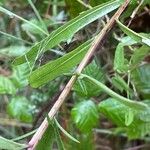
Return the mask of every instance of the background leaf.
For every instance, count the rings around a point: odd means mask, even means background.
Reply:
[[[141,62],[144,58],[146,56],[150,53],[150,47],[145,45],[144,45],[139,48],[137,48],[135,49],[133,54],[131,58],[132,64],[132,65],[136,65],[140,63],[141,63]]]
[[[16,57],[24,54],[29,48],[30,47],[26,47],[22,45],[18,46],[20,45],[14,45],[1,49],[0,50],[0,54],[10,57]]]
[[[149,109],[146,109],[142,111],[137,111],[133,109],[129,108],[129,107],[124,105],[112,98],[109,98],[109,99],[102,101],[104,102],[99,103],[99,111],[102,113],[109,119],[118,126],[124,129],[124,130],[127,134],[130,139],[132,139],[143,138],[146,134],[150,134],[150,121],[146,119],[147,120],[140,119],[142,118],[146,116],[146,115],[149,111]],[[134,120],[133,118],[134,115]],[[141,115],[142,113],[142,117]]]
[[[98,123],[99,116],[97,108],[95,104],[90,100],[85,100],[87,101],[83,101],[75,105],[76,106],[72,109],[71,113],[73,120],[78,128],[83,132],[90,132],[93,127]]]
[[[114,70],[118,70],[116,71],[120,72],[124,71],[125,65],[124,50],[124,48],[122,44],[118,44],[118,45],[115,52],[114,65]]]
[[[21,121],[26,122],[32,122],[32,116],[30,108],[30,104],[28,100],[24,97],[18,97],[20,96],[12,98],[10,103],[8,104],[7,109],[7,110],[10,116],[11,115],[13,117],[14,117]]]
[[[145,64],[141,66],[140,66],[133,71],[132,71],[131,75],[132,75],[133,82],[138,91],[142,94],[143,97],[150,99],[150,64]]]
[[[11,76],[10,77],[11,80],[16,87],[16,88],[20,88],[24,87],[28,85],[28,78],[30,71],[30,69],[27,63],[17,66],[13,66],[13,72]]]
[[[15,86],[13,84],[10,79],[6,78],[8,77],[0,76],[0,94],[15,94],[16,90]]]

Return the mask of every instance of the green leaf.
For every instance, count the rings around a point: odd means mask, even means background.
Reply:
[[[122,20],[127,18],[130,17],[133,12],[133,10],[137,7],[138,3],[138,1],[136,0],[131,0],[126,10],[126,12],[125,10],[121,17],[122,18],[124,18],[120,20]]]
[[[79,15],[79,13],[82,13],[80,12],[85,11],[85,7],[79,3],[79,2],[75,0],[76,1],[69,0],[65,0],[66,5],[68,9],[66,10],[70,10],[69,11],[71,18],[73,18]]]
[[[79,141],[72,136],[66,131],[63,129],[56,119],[54,119],[57,126],[64,134],[65,135],[70,139],[75,142],[77,143],[81,143]]]
[[[78,139],[79,137],[80,144],[74,143],[76,142],[69,143],[68,149],[71,150],[95,150],[95,145],[94,144],[95,140],[94,142],[94,136],[92,131],[89,133],[81,133],[83,134],[79,133],[78,135]]]
[[[150,48],[148,46],[144,45],[142,46],[141,47],[134,50],[134,52],[131,57],[132,65],[131,63],[132,66],[131,67],[134,65],[136,65],[140,63],[141,63],[141,62],[144,58],[146,56],[150,53]]]
[[[150,64],[147,64],[140,66],[133,71],[131,73],[131,77],[132,75],[133,82],[135,86],[139,92],[141,94],[142,94],[143,97],[150,99]]]
[[[89,81],[85,79],[81,80],[79,77],[78,79],[75,84],[74,83],[73,89],[77,94],[83,97],[89,98],[93,96],[97,96],[101,94],[100,93],[103,91],[100,88],[95,85],[91,84],[93,83],[87,82]],[[83,73],[88,75],[104,83],[105,81],[104,74],[102,70],[98,65],[94,59],[83,71]]]
[[[109,119],[118,126],[124,128],[129,138],[132,139],[143,138],[145,135],[150,134],[150,119],[146,119],[149,118],[150,109],[149,108],[142,111],[137,111],[134,109],[129,108],[129,107],[124,105],[119,102],[116,101],[116,99],[110,98],[106,100],[103,100],[105,101],[99,103],[98,108],[99,106],[99,111],[101,112]]]
[[[125,67],[124,68],[125,64],[124,52],[124,48],[121,42],[119,45],[118,43],[117,49],[116,47],[114,62],[114,70],[117,70],[119,72],[123,72]]]
[[[28,78],[30,71],[30,69],[27,63],[23,64],[22,64],[18,66],[13,66],[13,72],[11,76],[10,77],[11,81],[13,82],[16,87],[17,88],[26,87],[24,86],[28,85]]]
[[[10,16],[11,17],[15,17],[29,24],[31,25],[29,26],[32,26],[37,29],[41,32],[42,32],[47,35],[47,33],[45,31],[35,24],[34,24],[31,22],[25,19],[20,16],[19,16],[8,10],[0,6],[0,12],[2,12]]]
[[[15,45],[14,45],[1,49],[0,50],[0,54],[11,57],[16,57],[24,54],[27,49],[29,49],[29,47],[26,47],[22,45],[23,46],[19,45],[21,46]]]
[[[90,5],[95,6],[105,3],[111,0],[89,0]]]
[[[30,104],[28,100],[24,97],[18,97],[20,96],[12,98],[10,102],[7,107],[7,110],[9,114],[10,115],[15,118],[16,118],[21,121],[26,122],[32,122],[32,115],[30,111]]]
[[[13,140],[9,140],[5,138],[4,139],[1,135],[0,138],[0,149],[11,150],[19,150],[24,149],[28,146],[24,144],[20,144],[12,141]]]
[[[110,119],[116,124],[121,127],[122,127],[126,126],[125,121],[126,123],[125,116],[129,115],[128,114],[128,110],[131,109],[127,106],[122,104],[115,99],[113,98],[109,98],[99,103],[98,107],[100,112],[101,112],[107,117]],[[110,113],[113,112],[112,114]]]
[[[32,72],[29,78],[29,81],[32,87],[38,87],[50,81],[63,74],[68,72],[80,62],[84,56],[90,46],[90,42],[92,41],[88,41],[86,42],[74,50],[63,56],[59,58],[44,65],[36,70]]]
[[[25,134],[12,139],[10,140],[14,141],[17,141],[22,140],[36,133],[37,129],[34,129],[34,130]]]
[[[90,23],[103,16],[119,7],[121,3],[119,0],[115,0],[117,1],[112,1],[108,3],[98,6],[95,7],[82,13],[77,17],[68,22],[67,23],[51,33],[51,34],[40,42],[36,44],[31,48],[29,52],[28,52],[24,55],[16,59],[15,58],[14,64],[16,65],[24,63],[28,60],[30,62],[35,61],[35,60],[42,52],[55,46],[59,44],[60,42],[65,41],[73,37],[74,34],[81,29]]]
[[[137,44],[137,41],[136,41],[132,38],[130,36],[126,36],[122,38],[121,39],[120,43],[124,46],[130,46],[134,44]]]
[[[56,139],[56,140],[58,147],[59,150],[65,150],[64,145],[59,132],[58,127],[56,124],[56,122],[54,122],[54,127],[55,133],[54,131]]]
[[[33,34],[40,35],[44,35],[43,32],[40,32],[39,29],[35,28],[35,27],[30,25],[30,24],[25,22],[25,24],[24,22],[21,26],[24,31],[29,32]],[[41,22],[35,19],[33,19],[27,22],[32,22],[30,23],[37,25],[35,26],[39,26],[41,29],[45,30],[44,26],[41,24]]]
[[[55,141],[57,142],[58,150],[64,150],[64,147],[59,133],[58,128],[54,120],[50,120],[49,116],[47,114],[48,127],[44,133],[44,135],[43,135],[41,140],[39,141],[37,147],[36,145],[36,150],[49,150],[53,149],[53,145]]]
[[[95,127],[97,125],[99,117],[98,111],[96,105],[90,100],[85,100],[87,101],[83,101],[75,105],[76,106],[72,109],[71,113],[73,120],[78,128],[83,132],[90,132],[94,126]]]
[[[130,109],[129,108],[125,115],[125,125],[128,126],[133,122],[134,116],[134,112]]]
[[[150,46],[150,39],[148,38],[143,35],[137,33],[128,28],[124,25],[118,20],[117,21],[117,22],[122,31],[126,34],[132,38],[136,41],[140,43],[144,44],[148,46]]]
[[[130,90],[129,86],[127,84],[124,80],[123,78],[118,75],[114,76],[116,77],[112,77],[112,84],[118,89],[122,92],[124,91],[122,90],[129,91]]]
[[[13,84],[9,78],[8,77],[0,76],[0,94],[15,94],[16,90],[15,86]]]

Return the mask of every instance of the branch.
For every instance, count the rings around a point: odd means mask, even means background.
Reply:
[[[80,74],[96,50],[101,43],[103,39],[108,32],[113,26],[115,22],[119,17],[125,9],[129,3],[131,1],[129,0],[125,0],[125,2],[123,4],[112,17],[109,21],[101,31],[96,37],[92,44],[90,48],[79,65],[76,71],[78,75],[79,74]],[[53,106],[48,114],[50,119],[52,119],[58,111],[61,106],[65,100],[72,88],[77,78],[77,75],[73,75],[60,95],[58,99]],[[29,143],[29,147],[28,150],[34,150],[39,141],[42,137],[48,126],[48,123],[46,117],[40,126],[37,131],[32,138]]]

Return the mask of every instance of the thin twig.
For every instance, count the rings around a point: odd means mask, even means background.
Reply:
[[[48,35],[49,33],[47,29],[46,25],[42,19],[38,11],[32,1],[33,0],[28,0],[28,1],[35,13],[35,14],[37,17],[41,24],[41,26],[42,24],[45,30],[45,33],[46,31]]]
[[[138,6],[137,6],[133,12],[130,17],[131,19],[128,24],[127,27],[129,27],[135,16],[142,5],[144,1],[145,0],[141,0],[141,1]]]
[[[80,74],[88,62],[91,58],[94,52],[95,52],[99,45],[102,41],[105,36],[108,32],[113,26],[115,22],[115,20],[119,18],[119,17],[125,9],[129,3],[131,1],[129,0],[125,0],[125,2],[123,4],[113,16],[106,25],[101,31],[95,39],[92,44],[90,48],[81,62],[78,67],[76,71],[76,72]],[[52,119],[58,111],[61,106],[70,92],[72,88],[72,87],[75,82],[77,78],[77,76],[75,75],[73,75],[60,95],[58,99],[53,106],[48,114],[50,119]],[[48,126],[48,123],[46,117],[40,126],[37,131],[32,138],[29,143],[29,147],[28,150],[34,150],[39,141],[42,137],[42,136],[46,130]]]
[[[77,0],[80,4],[87,8],[92,9],[92,6],[89,5],[85,3],[81,0]]]

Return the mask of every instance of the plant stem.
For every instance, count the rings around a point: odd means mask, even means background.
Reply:
[[[0,6],[0,12],[2,12],[10,16],[11,17],[15,17],[29,24],[37,29],[43,33],[43,34],[48,35],[50,35],[41,28],[35,24],[25,19],[20,16],[19,16],[4,8]]]
[[[28,0],[28,1],[35,13],[35,14],[40,22],[41,24],[41,26],[42,24],[44,28],[47,33],[48,33],[47,27],[46,26],[40,15],[38,11],[34,5],[32,1],[33,0]]]
[[[93,78],[85,74],[80,74],[81,79],[82,78],[86,78],[89,79],[92,83],[97,85],[98,86],[105,92],[112,97],[121,103],[123,103],[125,105],[130,107],[131,108],[138,109],[142,110],[148,108],[148,105],[145,104],[141,102],[136,102],[138,101],[131,100],[120,95],[116,93],[109,88],[107,86]]]
[[[85,3],[81,0],[76,0],[85,7],[91,9],[92,9],[92,6],[89,5]]]
[[[34,44],[30,42],[22,39],[18,37],[12,35],[4,32],[2,31],[0,31],[0,34],[4,34],[3,35],[8,37],[9,38],[13,38],[13,39],[21,41],[30,45]]]
[[[90,48],[79,65],[76,71],[79,75],[80,74],[91,58],[101,42],[102,42],[103,39],[108,32],[113,26],[115,22],[119,17],[127,6],[129,4],[130,0],[125,0],[125,2],[119,8],[117,11],[112,17],[109,21],[97,36],[93,42]],[[73,75],[62,92],[57,100],[53,106],[48,114],[49,118],[52,119],[58,111],[61,106],[70,92],[72,88],[72,87],[75,82],[77,78],[77,75]],[[42,137],[48,126],[48,123],[46,117],[40,126],[37,131],[29,142],[29,146],[28,150],[34,150],[39,141]]]

